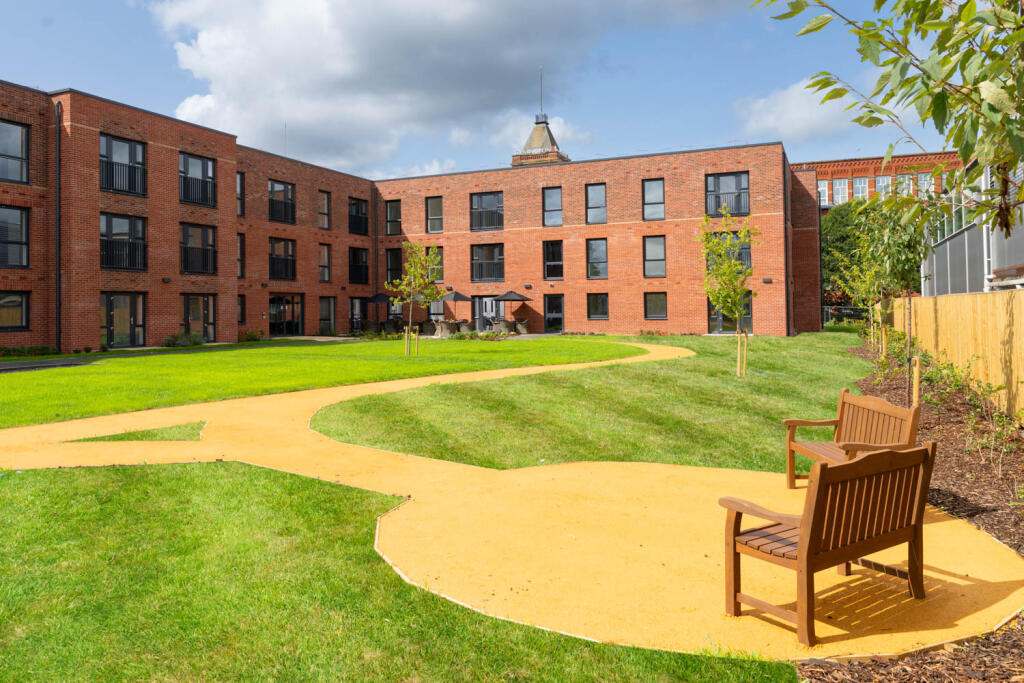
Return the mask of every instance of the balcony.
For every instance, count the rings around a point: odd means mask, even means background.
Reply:
[[[269,200],[269,219],[273,221],[295,224],[295,205],[293,201],[282,200],[271,198]]]
[[[147,191],[146,182],[146,168],[141,166],[100,159],[100,186],[101,190],[120,192],[139,195],[145,195]]]
[[[709,216],[720,216],[723,214],[722,209],[726,207],[731,215],[744,215],[749,214],[749,191],[741,191],[743,192],[721,193],[706,194],[706,214]]]
[[[100,238],[101,269],[144,271],[147,269],[147,244],[143,241],[107,238]]]
[[[181,272],[184,274],[216,274],[217,270],[217,252],[216,248],[210,247],[205,247],[187,246],[183,245],[180,247],[181,263]]]
[[[181,202],[211,207],[215,207],[217,199],[216,192],[216,181],[198,178],[181,174],[179,177],[179,197]]]
[[[369,280],[369,270],[368,265],[349,264],[349,284],[368,284]]]
[[[269,275],[270,279],[281,280],[296,280],[296,267],[294,258],[270,256],[269,267]]]
[[[485,261],[471,262],[471,281],[504,281],[504,265],[503,261],[499,262]]]
[[[368,235],[368,218],[364,215],[359,215],[349,214],[349,232],[353,234]]]

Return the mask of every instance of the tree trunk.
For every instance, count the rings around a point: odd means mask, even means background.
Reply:
[[[409,306],[408,322],[405,333],[405,355],[408,356],[411,354],[411,340],[412,318],[413,306],[411,302],[407,305]]]
[[[912,340],[911,334],[912,316],[912,311],[911,290],[908,288],[906,292],[906,368],[907,389],[906,387],[907,407],[912,406],[912,371],[911,362]]]
[[[744,338],[743,363],[743,376],[745,377],[747,370],[747,361],[749,345],[749,335],[745,329],[743,334]]]
[[[739,326],[737,326],[736,334],[737,336],[737,359],[736,376],[741,378],[742,344],[742,334],[741,330]]]

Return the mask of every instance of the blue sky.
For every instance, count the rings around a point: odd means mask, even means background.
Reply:
[[[528,133],[537,107],[537,68],[545,67],[545,108],[563,150],[574,160],[782,139],[792,161],[881,154],[898,137],[894,128],[860,130],[838,106],[823,107],[798,84],[816,71],[830,69],[868,88],[875,78],[854,52],[854,41],[837,24],[809,37],[793,37],[800,24],[770,20],[780,9],[748,8],[746,0],[622,0],[615,2],[452,0],[445,6],[415,0],[107,0],[19,3],[4,8],[8,26],[19,26],[0,42],[0,78],[47,90],[71,87],[238,134],[239,142],[372,177],[504,166]],[[921,140],[931,150],[941,149],[942,139],[933,132],[922,131]]]

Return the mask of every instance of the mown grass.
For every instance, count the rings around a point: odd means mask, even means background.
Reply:
[[[0,680],[420,680],[657,681],[680,680],[735,681],[797,680],[789,664],[669,653],[599,644],[488,618],[404,583],[373,551],[374,519],[398,502],[396,498],[235,463],[0,472]]]
[[[868,362],[845,352],[860,341],[851,333],[820,333],[788,338],[757,337],[750,340],[749,371],[745,379],[735,378],[735,339],[718,337],[647,337],[626,339],[685,346],[698,354],[690,359],[621,365],[468,384],[432,386],[405,392],[359,398],[322,409],[312,420],[313,428],[339,441],[495,468],[511,468],[581,460],[646,461],[771,471],[783,471],[784,417],[825,418],[834,416],[839,391],[870,372]],[[827,432],[808,430],[800,434],[816,438],[830,438]]]
[[[110,441],[196,441],[200,440],[202,430],[206,423],[201,421],[161,428],[123,432],[107,435],[83,438],[75,441],[89,442]]]
[[[598,360],[635,355],[639,350],[598,341],[551,337],[539,339],[494,342],[421,340],[419,357],[404,358],[401,341],[282,346],[187,354],[176,354],[101,360],[85,366],[32,371],[0,375],[0,428],[57,421],[166,406],[323,387],[477,370]]]

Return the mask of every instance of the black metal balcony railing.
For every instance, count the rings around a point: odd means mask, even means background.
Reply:
[[[368,265],[349,264],[349,282],[352,284],[368,284],[369,280],[369,270]]]
[[[216,274],[217,270],[217,252],[216,248],[208,247],[199,247],[182,245],[180,248],[181,260],[181,272],[187,274]]]
[[[147,245],[145,241],[107,238],[101,238],[101,267],[106,269],[129,270],[143,271],[147,269]]]
[[[296,270],[295,259],[286,257],[270,256],[269,267],[269,275],[271,279],[282,280],[296,280]]]
[[[471,262],[471,281],[499,281],[504,280],[504,262],[497,262],[486,261],[484,262]]]
[[[181,202],[201,205],[206,206],[215,207],[217,200],[217,188],[216,181],[197,178],[181,174],[179,177],[179,197]]]
[[[723,212],[722,209],[726,207],[731,215],[736,215],[749,214],[749,191],[741,191],[743,192],[722,193],[706,194],[706,213],[710,216],[721,216]]]
[[[293,201],[282,200],[271,198],[269,200],[269,219],[274,221],[290,223],[295,223],[295,205]]]
[[[349,214],[349,232],[353,234],[359,234],[364,235],[368,234],[368,218],[364,215],[359,215]]]
[[[146,182],[146,167],[100,159],[100,186],[102,190],[107,190],[141,195],[145,195],[147,191]]]

